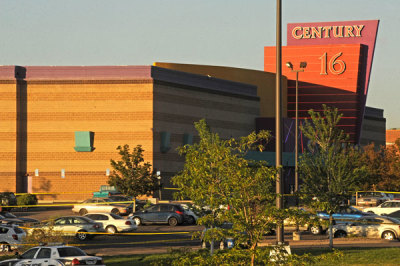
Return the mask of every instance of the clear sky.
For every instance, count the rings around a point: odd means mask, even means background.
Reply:
[[[247,68],[263,70],[263,46],[275,46],[276,0],[0,0],[0,65],[149,65],[156,61],[167,62],[218,65]],[[387,119],[387,128],[400,128],[400,90],[399,81],[400,14],[400,0],[282,0],[282,14],[283,44],[286,44],[286,24],[294,22],[311,22],[380,19],[374,60],[372,68],[367,105],[372,107],[383,108]]]

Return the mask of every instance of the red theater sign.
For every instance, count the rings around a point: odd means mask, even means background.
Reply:
[[[355,37],[362,37],[362,31],[366,25],[348,25],[346,26],[319,26],[307,27],[295,26],[292,30],[292,37],[295,39],[301,39],[330,38],[341,38],[346,37],[344,38]]]
[[[365,67],[365,74],[364,95],[366,96],[368,88],[370,73],[372,66],[372,64],[379,20],[368,20],[364,21],[354,21],[332,22],[302,23],[291,23],[287,25],[287,45],[290,46],[316,45],[349,44],[362,44],[367,46],[367,51]]]
[[[373,57],[379,20],[363,21],[326,22],[308,23],[293,23],[287,25],[287,46],[282,48],[282,63],[289,62],[298,67],[303,60],[307,62],[307,69],[299,75],[299,118],[308,118],[308,110],[313,109],[317,111],[322,110],[322,104],[337,108],[343,115],[340,125],[350,136],[352,142],[357,143],[359,139]],[[287,117],[295,117],[295,83],[296,75],[289,68],[283,67],[282,74],[288,78],[288,96]],[[271,72],[276,72],[276,47],[265,47],[264,71]]]

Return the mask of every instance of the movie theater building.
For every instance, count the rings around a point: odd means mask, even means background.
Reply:
[[[56,200],[82,199],[91,197],[91,193],[107,182],[110,169],[110,159],[119,159],[116,146],[128,144],[132,147],[142,145],[145,151],[145,160],[151,163],[156,171],[161,171],[162,183],[168,188],[171,176],[183,168],[183,158],[178,155],[176,148],[181,145],[193,143],[197,138],[193,122],[205,118],[213,131],[217,132],[224,138],[245,136],[254,130],[256,118],[260,116],[260,98],[271,101],[270,96],[272,92],[275,76],[269,72],[245,70],[262,88],[271,90],[260,97],[257,93],[257,85],[173,70],[154,66],[66,67],[26,66],[0,66],[0,130],[0,141],[2,149],[0,153],[0,191],[65,193],[52,195],[40,195],[41,199]],[[171,191],[167,190],[162,192],[165,198],[171,198]],[[272,105],[265,110],[274,110]]]
[[[161,181],[166,189],[171,187],[170,178],[183,168],[184,158],[178,155],[177,147],[192,143],[198,139],[193,123],[205,117],[212,131],[219,133],[222,138],[238,137],[246,135],[255,130],[265,129],[275,133],[275,47],[264,47],[264,71],[219,66],[167,63],[158,62],[151,66],[85,66],[81,67],[17,66],[0,66],[0,141],[2,149],[0,153],[0,191],[47,193],[57,193],[39,196],[45,200],[77,200],[91,197],[91,193],[107,182],[110,171],[110,159],[120,159],[116,147],[128,143],[131,148],[141,144],[145,150],[144,159],[153,165],[154,170],[161,172]],[[288,24],[288,45],[283,48],[282,63],[291,62],[296,70],[302,62],[307,61],[307,67],[299,76],[299,120],[307,119],[309,108],[320,112],[323,104],[338,108],[343,115],[340,126],[349,134],[353,143],[366,143],[380,136],[385,123],[382,111],[365,108],[378,22],[374,21],[358,21]],[[284,65],[282,81],[282,136],[283,164],[288,170],[284,172],[285,193],[290,192],[293,185],[294,145],[297,136],[301,153],[306,145],[302,135],[295,136],[294,122],[295,114],[295,73]],[[265,160],[274,165],[274,137],[267,147],[267,152],[253,154],[255,159]],[[173,190],[162,189],[163,199],[171,199]]]

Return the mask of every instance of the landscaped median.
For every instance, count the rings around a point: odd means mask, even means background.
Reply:
[[[400,253],[398,248],[389,248],[351,247],[349,248],[338,248],[333,252],[326,248],[308,248],[292,249],[292,254],[300,256],[306,254],[310,254],[306,257],[315,258],[319,258],[315,265],[328,266],[336,264],[337,265],[399,265],[400,259]],[[170,261],[179,262],[179,251],[166,254],[132,255],[120,256],[111,256],[103,257],[104,261],[107,266],[118,266],[153,265],[164,265],[163,262]],[[310,265],[313,265],[311,261],[310,259]],[[291,265],[299,265],[294,263]],[[207,266],[213,265],[212,263]]]

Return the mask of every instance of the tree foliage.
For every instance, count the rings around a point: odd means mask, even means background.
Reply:
[[[113,170],[109,177],[108,184],[114,186],[122,193],[135,199],[141,195],[150,195],[159,188],[157,176],[154,172],[150,163],[144,162],[143,153],[144,151],[141,145],[137,145],[131,152],[128,144],[126,144],[122,147],[118,145],[117,149],[122,159],[117,161],[110,160]]]
[[[360,154],[359,150],[352,145],[348,143],[348,136],[338,126],[341,116],[337,109],[333,109],[324,105],[323,112],[308,111],[312,120],[305,122],[301,129],[304,134],[309,140],[308,150],[300,157],[299,166],[300,177],[302,181],[301,190],[303,201],[313,209],[324,211],[330,214],[330,237],[332,237],[331,233],[332,221],[332,213],[337,212],[343,205],[359,187],[361,179],[366,173],[365,167],[360,167],[359,163]]]
[[[275,186],[276,172],[275,168],[267,166],[265,162],[258,162],[245,159],[247,152],[255,149],[262,150],[262,141],[268,140],[270,136],[268,132],[262,131],[257,134],[253,133],[245,137],[238,139],[233,138],[226,140],[221,139],[217,133],[212,134],[204,119],[194,124],[200,138],[200,142],[192,145],[186,145],[179,149],[179,153],[185,156],[185,163],[183,171],[173,177],[173,183],[182,190],[175,195],[180,199],[189,198],[198,206],[206,208],[211,211],[199,220],[200,224],[212,227],[227,221],[233,223],[233,228],[225,233],[235,236],[237,243],[249,243],[250,249],[254,250],[264,233],[274,227],[277,219],[285,217],[284,211],[275,209]],[[207,233],[212,234],[217,230],[208,230]]]
[[[365,165],[368,171],[368,174],[365,178],[362,186],[362,190],[375,190],[396,191],[400,191],[400,139],[398,139],[394,145],[386,146],[387,147],[382,146],[379,150],[375,150],[374,143],[364,147],[362,155],[360,159],[360,165]]]

